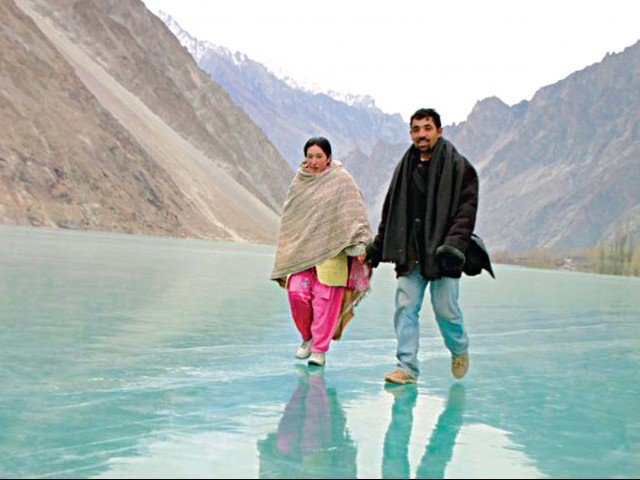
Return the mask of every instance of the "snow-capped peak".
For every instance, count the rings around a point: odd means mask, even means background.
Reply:
[[[181,28],[172,16],[161,10],[154,12],[165,24],[181,43],[190,53],[198,64],[207,50],[214,50],[219,54],[230,59],[236,66],[240,66],[253,61],[243,53],[239,52],[232,53],[228,48],[197,39]],[[345,94],[322,87],[311,81],[301,81],[293,79],[288,73],[283,70],[273,70],[266,66],[263,66],[267,71],[282,81],[291,88],[313,94],[323,94],[351,106],[364,109],[377,109],[373,97],[366,95]]]
[[[207,50],[214,50],[219,54],[231,59],[235,65],[239,66],[251,60],[246,55],[240,52],[232,53],[228,48],[197,39],[184,30],[171,16],[162,10],[158,10],[155,14],[159,17],[198,63]]]
[[[355,107],[377,109],[374,98],[368,95],[364,95],[344,94],[331,89],[327,89],[311,81],[307,80],[302,81],[292,78],[289,73],[283,70],[276,70],[278,71],[268,70],[275,76],[287,84],[291,88],[313,94],[321,94],[326,95],[336,100]]]

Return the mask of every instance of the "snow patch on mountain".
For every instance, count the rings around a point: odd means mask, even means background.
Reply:
[[[203,56],[208,50],[212,50],[229,59],[237,66],[242,66],[253,61],[245,54],[241,52],[232,52],[226,47],[213,44],[207,41],[200,40],[186,32],[171,16],[162,10],[158,10],[155,14],[159,17],[199,64]],[[263,65],[266,70],[291,88],[307,93],[325,95],[337,101],[342,102],[350,106],[363,109],[377,109],[374,98],[368,95],[345,94],[334,90],[328,89],[307,80],[302,81],[294,79],[289,73],[281,69],[274,69]]]

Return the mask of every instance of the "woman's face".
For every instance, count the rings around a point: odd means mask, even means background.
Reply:
[[[324,171],[329,166],[330,160],[319,146],[314,145],[307,148],[306,161],[306,169],[307,173],[318,174]]]

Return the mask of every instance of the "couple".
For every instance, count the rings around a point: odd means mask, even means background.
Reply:
[[[271,278],[287,289],[293,318],[303,341],[296,354],[297,359],[307,359],[310,365],[324,366],[331,339],[338,339],[353,314],[353,308],[369,288],[370,268],[376,268],[381,261],[395,263],[398,280],[394,321],[397,339],[397,368],[385,377],[385,381],[400,384],[416,383],[418,377],[419,315],[426,287],[430,285],[431,303],[446,346],[452,356],[452,372],[455,378],[463,378],[469,367],[469,342],[458,303],[460,276],[467,269],[465,254],[472,241],[478,202],[478,177],[470,163],[444,138],[439,114],[434,109],[419,109],[410,119],[410,136],[413,143],[395,169],[385,200],[377,236],[373,239],[360,189],[339,162],[333,161],[330,142],[323,138],[311,138],[304,147],[305,158],[290,186],[284,207],[274,268]]]
[[[336,389],[326,387],[322,369],[310,370],[300,366],[298,384],[278,424],[277,431],[268,434],[265,439],[258,441],[259,478],[358,478],[358,454],[357,443],[349,431],[346,413],[339,400]],[[384,388],[394,396],[390,422],[385,436],[381,466],[381,478],[411,478],[409,457],[410,441],[413,429],[414,411],[417,404],[418,390],[415,385],[389,385]],[[457,437],[463,424],[466,392],[463,384],[455,383],[450,388],[448,398],[428,441],[414,478],[444,478],[447,467],[452,459]],[[374,465],[367,465],[369,470]]]

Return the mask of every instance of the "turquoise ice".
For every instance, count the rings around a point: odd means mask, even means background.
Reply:
[[[470,374],[463,382],[454,383],[449,372],[449,360],[426,302],[423,311],[420,382],[416,388],[383,388],[382,377],[395,366],[392,315],[395,278],[388,265],[376,271],[371,295],[361,305],[343,340],[333,344],[325,370],[310,370],[292,358],[298,343],[284,292],[267,279],[273,260],[273,247],[107,234],[33,229],[0,226],[0,477],[177,477],[198,478],[241,477],[637,477],[640,473],[640,280],[499,266],[495,282],[485,275],[463,280],[461,301],[472,340]]]

